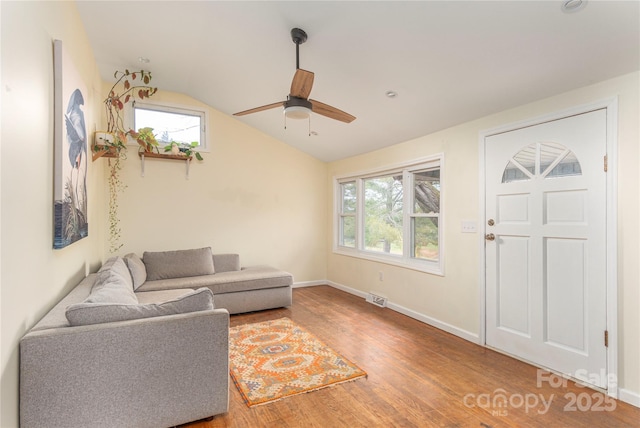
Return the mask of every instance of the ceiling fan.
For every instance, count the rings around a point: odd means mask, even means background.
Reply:
[[[292,40],[296,46],[296,71],[291,86],[290,93],[285,101],[281,101],[235,113],[234,116],[241,116],[258,112],[278,107],[284,107],[284,113],[287,118],[297,119],[301,119],[309,117],[312,110],[313,112],[342,122],[349,123],[356,119],[356,117],[336,108],[318,101],[308,98],[312,88],[315,73],[299,68],[299,45],[303,43],[307,40],[307,34],[302,29],[294,28],[291,31]]]

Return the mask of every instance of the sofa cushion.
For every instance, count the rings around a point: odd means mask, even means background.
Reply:
[[[143,260],[147,274],[147,281],[174,278],[187,277],[214,274],[214,269],[212,252],[210,247],[198,249],[157,252],[143,252]]]
[[[236,272],[224,272],[213,275],[207,275],[185,278],[177,278],[149,281],[139,288],[138,292],[184,288],[196,289],[202,287],[208,287],[215,295],[225,293],[241,292],[262,289],[284,287],[291,287],[293,283],[293,278],[290,273],[268,266],[251,266]]]
[[[91,292],[88,297],[84,300],[84,303],[103,303],[126,304],[137,304],[138,302],[133,290],[133,283],[131,275],[122,258],[118,257],[113,257],[108,260],[98,272],[96,281],[93,285]]]
[[[216,273],[235,271],[240,271],[240,263],[238,254],[214,254],[213,257],[214,268]]]
[[[170,300],[174,300],[179,298],[186,294],[191,292],[195,290],[195,288],[191,289],[187,288],[182,288],[180,289],[158,290],[154,291],[140,292],[136,292],[136,296],[138,300],[139,304],[143,304],[162,303]],[[215,294],[214,297],[215,300]]]
[[[136,253],[130,253],[125,255],[123,259],[129,270],[133,280],[133,289],[135,290],[143,284],[147,280],[147,275],[146,268],[142,260]]]
[[[187,293],[175,299],[157,304],[119,304],[97,303],[80,303],[69,306],[66,311],[66,316],[71,326],[87,325],[123,321],[201,311],[214,309],[212,292],[207,288],[200,289]]]

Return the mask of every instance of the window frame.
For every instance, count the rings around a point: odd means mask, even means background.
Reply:
[[[444,276],[444,230],[445,226],[444,213],[444,201],[445,189],[443,173],[445,161],[443,152],[434,155],[380,168],[344,175],[334,176],[333,243],[333,253],[397,266],[441,276]],[[366,250],[364,232],[365,227],[364,192],[364,180],[386,175],[403,175],[403,220],[402,231],[403,255],[398,255]],[[437,168],[440,172],[439,182],[440,188],[439,213],[414,213],[414,206],[414,174]],[[412,245],[414,241],[412,219],[419,217],[434,217],[438,219],[438,260],[433,260],[413,257]],[[356,183],[355,238],[356,244],[354,248],[341,245],[342,239],[341,220],[344,215],[342,211],[342,185],[351,182]]]
[[[200,117],[200,145],[195,149],[199,152],[210,152],[211,150],[208,143],[207,130],[208,117],[206,109],[201,109],[191,106],[186,106],[165,102],[160,103],[152,102],[144,102],[136,101],[132,103],[131,113],[129,114],[130,128],[136,130],[141,127],[135,121],[135,114],[136,108],[147,110],[177,114],[181,114]],[[159,149],[163,149],[165,145],[160,143],[158,147]],[[133,142],[129,141],[129,144],[134,144]]]

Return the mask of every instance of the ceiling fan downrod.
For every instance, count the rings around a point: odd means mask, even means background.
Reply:
[[[292,40],[296,46],[296,69],[300,69],[299,62],[299,45],[307,41],[307,35],[305,31],[301,29],[297,28],[293,28],[291,31]]]

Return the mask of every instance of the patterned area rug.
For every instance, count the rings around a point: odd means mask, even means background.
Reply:
[[[338,354],[307,331],[286,318],[276,320],[238,326],[230,328],[229,337],[230,370],[232,379],[249,407],[269,403],[290,396],[315,390],[367,376],[365,372],[354,364]]]

